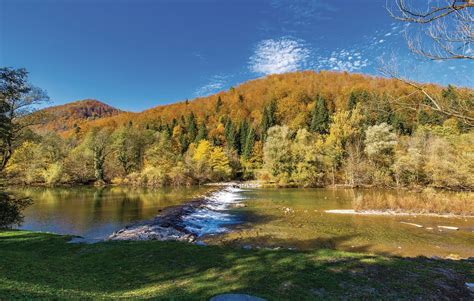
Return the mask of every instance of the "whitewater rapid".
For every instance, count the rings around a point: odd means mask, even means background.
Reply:
[[[240,188],[228,186],[218,191],[214,192],[208,196],[206,196],[202,206],[198,208],[186,215],[182,216],[182,221],[185,229],[199,237],[206,235],[218,234],[229,231],[228,226],[234,225],[241,222],[239,216],[229,210],[234,207],[245,199],[241,194],[244,190]]]
[[[106,240],[175,240],[193,242],[198,238],[207,235],[212,235],[230,231],[229,227],[242,222],[241,218],[236,212],[231,210],[245,199],[242,195],[243,189],[228,185],[208,195],[189,202],[182,205],[170,208],[150,221],[146,221],[128,226],[110,235]]]

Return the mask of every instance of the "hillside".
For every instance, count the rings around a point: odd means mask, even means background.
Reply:
[[[44,132],[56,128],[62,131],[61,136],[45,135],[33,141],[26,141],[16,150],[7,167],[8,175],[12,181],[31,183],[111,183],[139,186],[191,185],[233,179],[258,179],[272,183],[310,187],[341,184],[346,185],[404,186],[421,185],[454,190],[472,190],[474,183],[472,160],[473,133],[464,121],[431,107],[428,98],[414,88],[396,80],[349,73],[305,71],[269,76],[247,82],[236,87],[210,96],[153,108],[139,113],[101,111],[101,103],[93,102],[90,110],[82,109],[83,103],[45,110],[58,116],[38,130]],[[473,90],[427,84],[423,88],[427,95],[432,95],[439,106],[462,110],[472,117]]]
[[[247,119],[255,128],[261,123],[263,110],[266,105],[273,101],[277,103],[277,116],[280,123],[285,124],[293,128],[297,128],[307,123],[307,117],[314,105],[314,101],[318,95],[325,98],[329,109],[333,112],[342,109],[346,109],[351,95],[366,108],[366,114],[372,114],[374,118],[382,113],[393,116],[397,115],[402,118],[406,127],[412,127],[418,120],[417,112],[405,108],[404,104],[421,103],[423,99],[422,93],[414,93],[412,88],[396,80],[357,74],[323,71],[319,72],[305,71],[277,75],[273,75],[249,81],[234,88],[210,96],[197,98],[189,101],[155,107],[139,113],[120,112],[114,109],[106,110],[101,107],[91,112],[101,112],[100,119],[91,117],[93,114],[84,114],[82,110],[77,110],[74,103],[59,107],[49,108],[55,111],[62,107],[66,109],[59,110],[64,117],[62,121],[54,120],[52,124],[47,124],[45,128],[58,128],[64,130],[70,129],[77,120],[84,121],[81,125],[84,133],[89,127],[115,127],[126,124],[133,120],[133,124],[142,127],[157,128],[167,124],[171,124],[173,119],[178,121],[193,112],[198,122],[205,122],[209,132],[216,128],[224,116],[238,122]],[[442,87],[430,84],[425,87],[433,93],[440,95]],[[458,93],[473,93],[466,89],[457,89]],[[403,103],[390,101],[403,96]]]
[[[82,100],[73,102],[62,105],[50,107],[39,111],[40,114],[44,114],[47,122],[43,125],[37,128],[41,131],[52,131],[61,132],[70,130],[77,126],[81,127],[85,122],[96,120],[107,117],[115,116],[124,112],[97,100],[91,99]]]

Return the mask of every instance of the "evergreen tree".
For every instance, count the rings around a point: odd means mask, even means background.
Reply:
[[[192,111],[188,116],[187,125],[187,130],[189,141],[192,142],[196,140],[197,134],[198,131],[196,121],[195,116]]]
[[[186,128],[186,120],[184,116],[185,115],[181,115],[180,121],[179,125],[180,123],[181,127]]]
[[[171,124],[169,128],[171,129],[170,132],[170,134],[172,134],[172,130],[175,128],[178,123],[176,119],[177,118],[173,118]]]
[[[174,127],[167,124],[166,124],[164,128],[164,132],[168,135],[167,136],[171,138],[172,136],[173,129]]]
[[[351,92],[351,94],[350,94],[347,106],[349,111],[352,111],[355,107],[357,104],[357,96],[355,92]]]
[[[347,105],[348,110],[351,111],[355,108],[358,103],[367,103],[369,100],[369,94],[367,91],[363,90],[361,91],[352,91],[349,97]]]
[[[251,127],[250,127],[247,134],[245,142],[242,148],[242,156],[244,160],[246,160],[250,159],[255,142],[256,137],[255,132],[255,130]]]
[[[195,142],[200,142],[198,141],[204,140],[208,138],[207,134],[207,130],[205,122],[203,121],[199,126],[198,132],[196,138],[195,137]]]
[[[329,111],[327,107],[325,99],[319,96],[318,97],[314,107],[311,113],[310,131],[315,132],[322,134],[327,134],[329,129],[330,120],[330,116]]]
[[[225,130],[224,132],[225,138],[227,142],[227,146],[230,148],[235,148],[236,144],[236,132],[233,124],[230,118],[228,118],[225,124]]]
[[[189,146],[189,141],[185,135],[181,135],[178,139],[179,139],[179,141],[181,149],[181,154],[184,154],[187,150]]]
[[[267,132],[269,128],[277,124],[276,117],[276,111],[277,107],[276,102],[275,100],[272,100],[269,105],[268,105],[264,108],[263,117],[262,115],[261,134],[262,140],[266,139]]]
[[[220,96],[218,96],[217,101],[215,107],[216,114],[217,113],[219,113],[221,108],[223,104],[223,103]]]
[[[240,137],[239,146],[239,150],[238,148],[239,154],[242,154],[244,150],[248,133],[249,129],[249,124],[247,120],[246,119],[242,121],[239,128],[239,139]]]

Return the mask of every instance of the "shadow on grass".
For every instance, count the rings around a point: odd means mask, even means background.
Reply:
[[[183,243],[150,241],[138,242],[107,242],[90,245],[80,244],[67,244],[64,237],[50,234],[10,231],[0,233],[0,296],[7,299],[20,297],[63,298],[116,298],[120,297],[196,299],[204,300],[214,295],[229,292],[248,293],[271,299],[381,298],[386,299],[443,299],[469,300],[469,293],[464,286],[464,282],[472,278],[473,264],[466,261],[430,260],[425,258],[404,259],[343,252],[327,249],[311,251],[265,250],[246,250],[216,246],[202,247]],[[338,237],[329,243],[342,243],[348,237]]]

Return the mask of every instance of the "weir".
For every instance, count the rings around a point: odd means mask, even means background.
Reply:
[[[191,242],[202,236],[218,234],[229,231],[229,226],[240,223],[241,219],[237,214],[230,212],[233,207],[242,202],[243,198],[240,193],[242,189],[230,184],[220,189],[209,194],[201,198],[193,200],[184,204],[167,209],[157,216],[152,220],[134,224],[115,232],[107,238],[110,240],[172,240],[187,241]]]

